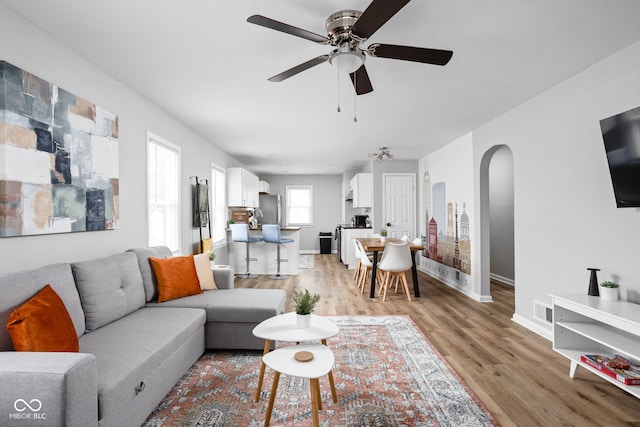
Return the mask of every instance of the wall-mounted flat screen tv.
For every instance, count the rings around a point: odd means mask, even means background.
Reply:
[[[630,110],[599,121],[604,141],[607,158],[616,201],[618,207],[640,207],[640,107]]]

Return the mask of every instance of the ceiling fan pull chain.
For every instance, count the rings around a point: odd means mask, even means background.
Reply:
[[[357,121],[357,93],[358,92],[354,91],[354,116],[353,120],[355,124]],[[354,88],[358,87],[357,86],[357,74],[354,73],[353,82],[354,80]]]
[[[339,113],[341,112],[340,103],[340,74],[338,71],[337,76],[338,96],[338,101],[337,112]]]

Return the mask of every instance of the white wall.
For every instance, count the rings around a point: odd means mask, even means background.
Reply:
[[[514,173],[516,312],[514,319],[542,333],[549,330],[549,326],[533,319],[533,300],[550,303],[549,293],[587,293],[589,277],[588,267],[600,267],[599,281],[616,278],[620,283],[622,296],[640,303],[640,269],[637,264],[640,253],[640,209],[616,209],[599,122],[599,120],[640,105],[640,41],[611,56],[474,131],[473,135],[474,179],[478,178],[483,155],[497,145],[507,145],[513,153]],[[476,185],[476,200],[480,199],[480,186]]]
[[[118,82],[5,7],[0,4],[0,58],[93,103],[119,116],[119,143],[121,228],[111,231],[88,232],[0,239],[0,274],[27,269],[55,262],[79,261],[112,254],[134,247],[146,246],[146,130],[150,131],[181,146],[183,155],[181,184],[182,198],[182,252],[191,252],[191,243],[198,239],[196,229],[190,228],[190,207],[189,176],[210,177],[211,161],[225,167],[238,164],[221,151],[127,87]]]
[[[310,227],[302,227],[300,231],[300,253],[306,253],[319,252],[319,232],[334,232],[336,226],[341,222],[343,200],[342,195],[342,175],[261,175],[260,179],[270,183],[270,194],[281,194],[283,213],[283,221],[286,221],[286,185],[309,185],[313,186],[314,206],[314,225]],[[336,250],[335,242],[332,238],[332,251]]]
[[[599,120],[640,105],[640,41],[522,104],[468,135],[468,144],[462,144],[460,139],[420,160],[419,177],[423,176],[425,163],[432,170],[436,167],[452,168],[467,156],[472,156],[472,174],[466,178],[473,189],[474,207],[469,209],[472,246],[472,282],[469,288],[444,276],[444,281],[481,301],[489,301],[489,235],[481,240],[482,228],[489,229],[489,182],[490,160],[506,146],[511,150],[513,158],[514,224],[514,274],[516,286],[516,309],[514,320],[547,337],[551,336],[550,325],[533,317],[534,300],[550,305],[549,293],[587,293],[589,278],[588,267],[600,267],[599,282],[614,279],[620,283],[622,298],[640,303],[640,269],[637,264],[640,253],[640,208],[616,209]],[[419,180],[419,194],[422,194],[422,180]],[[432,183],[439,179],[431,174]]]

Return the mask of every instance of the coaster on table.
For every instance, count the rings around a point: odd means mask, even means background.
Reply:
[[[308,351],[298,351],[298,352],[294,354],[294,359],[299,362],[307,362],[311,361],[314,357],[313,353]]]

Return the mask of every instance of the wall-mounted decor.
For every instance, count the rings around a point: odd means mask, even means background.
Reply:
[[[40,78],[4,61],[0,61],[0,237],[7,237],[114,229],[119,227],[119,197],[118,120],[117,116]]]
[[[422,225],[425,247],[420,265],[429,273],[455,286],[465,286],[472,270],[472,248],[473,206],[471,202],[473,198],[473,172],[471,153],[472,140],[470,134],[455,141],[451,147],[446,147],[430,154],[425,160],[422,181],[423,200]]]
[[[428,188],[424,187],[424,198],[429,204],[425,204],[424,214],[426,231],[426,243],[423,256],[467,274],[471,274],[471,243],[469,229],[470,222],[466,209],[466,203],[462,202],[462,213],[460,207],[456,201],[447,201],[447,184],[441,181],[435,183]],[[429,171],[425,170],[424,183],[429,185],[430,181]]]

